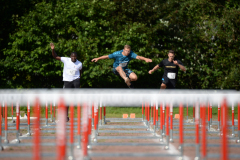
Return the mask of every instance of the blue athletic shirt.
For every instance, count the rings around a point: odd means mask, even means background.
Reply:
[[[136,54],[132,51],[129,52],[131,53],[127,56],[125,56],[122,54],[123,50],[119,50],[121,51],[117,51],[107,56],[111,59],[114,59],[113,67],[115,68],[119,66],[120,66],[124,69],[126,69],[128,65],[130,60],[132,59],[136,59],[137,55],[138,54]]]

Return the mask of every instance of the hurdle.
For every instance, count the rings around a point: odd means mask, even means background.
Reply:
[[[235,141],[238,143],[240,143],[240,101],[238,104],[238,139]]]
[[[202,136],[201,141],[201,146],[199,142],[199,146],[201,147],[201,157],[199,153],[199,158],[207,158],[217,156],[213,155],[207,153],[207,147],[208,147],[206,139],[208,139],[207,134],[209,131],[209,129],[207,133],[206,126],[207,128],[206,122],[209,122],[208,118],[206,118],[206,108],[209,112],[208,106],[212,103],[206,100],[211,99],[215,105],[219,100],[225,99],[220,103],[221,111],[221,122],[219,128],[221,128],[221,132],[222,136],[217,138],[222,140],[221,144],[227,144],[220,147],[222,151],[221,153],[225,160],[229,158],[234,156],[228,153],[229,146],[227,146],[228,142],[227,131],[229,131],[227,117],[227,107],[234,103],[238,102],[238,111],[239,109],[239,96],[235,96],[235,98],[231,98],[232,95],[230,96],[224,94],[223,96],[219,96],[218,98],[212,98],[210,94],[205,97],[209,96],[211,98],[206,98],[203,96],[199,98],[199,102],[201,107],[201,119],[202,117],[201,124],[202,125],[201,132]],[[99,120],[98,119],[98,110],[92,113],[93,102],[98,102],[97,109],[100,101],[100,100],[104,101],[107,105],[118,106],[119,101],[123,102],[128,101],[120,96],[120,100],[115,99],[114,96],[119,97],[120,94],[113,95],[109,98],[104,99],[110,95],[108,94],[104,95],[103,93],[99,93],[99,95],[94,95],[94,98],[87,99],[88,95],[90,97],[88,92],[87,97],[81,94],[83,100],[78,100],[78,106],[80,109],[80,104],[84,104],[88,113],[85,116],[83,113],[83,121],[87,120],[86,129],[86,134],[87,135],[83,134],[81,147],[84,152],[84,157],[89,158],[93,156],[133,156],[131,157],[138,156],[134,153],[129,153],[125,155],[119,154],[97,154],[89,151],[93,145],[94,146],[102,145],[97,143],[93,144],[92,141],[91,135],[94,135],[91,131],[92,129],[97,130]],[[155,99],[151,99],[149,95],[148,97],[144,93],[142,97],[138,93],[139,99],[143,99],[143,96],[146,96],[145,102],[148,104],[147,107],[148,112],[147,115],[148,123],[150,117],[153,111],[153,127],[156,125],[155,120],[157,114],[155,110],[158,102],[160,105],[160,114],[162,114],[159,118],[164,121],[160,124],[160,128],[165,124],[165,138],[167,142],[170,136],[171,140],[171,134],[169,135],[169,126],[170,128],[170,132],[173,128],[170,126],[174,124],[171,118],[171,100],[167,99],[167,96],[162,95],[160,96],[156,96]],[[184,131],[183,110],[183,104],[188,104],[181,98],[181,94],[179,100],[173,101],[174,105],[179,104],[179,111],[180,115],[179,126],[179,144],[180,154],[174,156],[184,157],[184,147],[189,144],[185,144],[183,139],[187,138],[182,136],[185,133],[189,133]],[[32,100],[28,101],[22,97],[21,100],[14,100],[11,102],[4,101],[4,110],[5,116],[4,122],[5,126],[7,117],[6,115],[7,111],[6,107],[10,107],[12,102],[15,103],[16,103],[16,116],[20,116],[19,115],[19,109],[24,103],[28,102],[35,105],[32,106],[38,108],[33,110],[40,112],[40,103],[50,102],[48,99],[43,99],[40,94],[39,103],[38,105],[34,103]],[[68,98],[64,98],[63,97],[64,101],[60,101],[58,107],[59,107],[57,116],[58,114],[59,121],[57,124],[58,128],[66,128],[65,116],[66,115],[62,109],[66,105],[71,104]],[[33,128],[34,133],[33,136],[37,135],[39,137],[33,141],[39,143],[33,144],[37,146],[35,146],[34,156],[39,155],[43,155],[38,148],[38,153],[35,149],[42,145],[41,140],[42,139],[41,135],[42,131],[40,130],[40,126]],[[72,148],[74,141],[73,134],[74,126],[72,113],[73,105],[71,105],[70,108],[71,117],[70,124],[70,147]],[[57,146],[58,150],[57,155],[58,158],[62,158],[67,156],[66,151],[66,140],[63,139],[65,146]],[[19,118],[17,118],[16,127],[17,133],[21,132],[20,131],[20,123]],[[199,112],[198,108],[196,104],[193,105],[196,109],[195,113],[196,117],[195,121],[197,121]],[[153,109],[150,113],[149,102],[154,102]],[[58,140],[59,136],[65,134],[61,137],[66,137],[66,132],[62,133],[57,133]],[[152,156],[168,156],[170,155],[164,154],[152,154]],[[166,112],[161,111],[161,107],[162,103],[166,108]],[[92,123],[91,120],[93,113],[94,115],[94,127],[91,126]],[[74,155],[71,148],[70,155],[69,159],[74,158]],[[138,103],[134,101],[138,107],[142,107],[142,101]],[[39,125],[40,125],[40,116],[35,115],[37,116]],[[160,138],[152,136],[148,139],[155,139]],[[141,154],[141,156],[151,156],[150,154]],[[190,104],[196,102],[196,99],[192,98],[195,100],[189,103],[189,108]],[[209,113],[208,111],[208,117],[211,116],[211,108]],[[0,92],[0,101],[2,102],[3,100]],[[65,97],[62,93],[57,96]],[[151,132],[136,132],[139,133],[153,133]],[[134,102],[130,102],[128,105],[131,106]],[[42,107],[46,112],[46,106]],[[97,135],[96,137],[101,139],[102,137]],[[167,143],[161,143],[166,147]],[[113,99],[115,100],[112,102],[108,99]],[[121,145],[130,145],[128,144],[124,143]],[[131,94],[128,95],[132,100]],[[0,119],[2,125],[2,116]],[[239,125],[239,119],[238,117],[238,127]],[[4,145],[1,141],[1,146]],[[236,125],[235,122],[231,124]],[[200,128],[199,126],[194,129]],[[162,96],[164,98],[158,98]],[[87,103],[83,103],[85,100]],[[200,135],[196,135],[197,138]],[[83,146],[87,146],[84,149]],[[92,146],[89,149],[88,146]],[[169,116],[170,118],[170,124],[169,121]],[[239,132],[239,127],[238,128],[238,134]],[[127,139],[128,137],[123,136]],[[110,137],[113,138],[118,138],[116,137]],[[140,138],[139,136],[135,139]],[[38,96],[37,94],[33,96]],[[149,129],[151,126],[149,124]],[[82,134],[84,131],[82,129]],[[134,137],[129,137],[130,139]],[[61,152],[59,150],[64,150]],[[76,101],[73,103],[76,104]],[[224,150],[226,153],[223,153]],[[133,93],[133,95],[137,93]],[[0,108],[1,110],[2,112],[2,108]],[[60,115],[64,115],[64,117],[62,116]],[[82,120],[78,120],[78,122],[80,121]],[[234,155],[236,157],[238,155]],[[30,105],[26,106],[29,107]],[[97,112],[97,114],[94,113]],[[34,122],[35,125],[35,119]],[[63,130],[59,129],[57,130]],[[239,113],[238,116],[239,118]],[[63,124],[62,122],[63,119]],[[124,137],[119,137],[122,138]],[[141,137],[144,138],[146,137]],[[240,137],[235,137],[238,138]],[[105,144],[108,145],[110,144]],[[115,145],[117,144],[112,144]],[[137,144],[132,144],[135,145]],[[138,144],[141,145],[143,144]]]

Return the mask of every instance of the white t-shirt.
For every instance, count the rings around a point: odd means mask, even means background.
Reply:
[[[76,60],[76,62],[72,62],[71,59],[72,58],[66,57],[61,57],[61,61],[64,63],[63,74],[63,81],[72,81],[78,78],[80,78],[80,71],[82,68],[82,63],[80,61]]]

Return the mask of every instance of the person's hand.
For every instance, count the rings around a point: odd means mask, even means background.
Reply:
[[[148,70],[150,71],[147,73],[151,74],[155,71],[151,70]]]
[[[98,58],[95,58],[90,61],[92,62],[97,62],[98,60]]]
[[[152,62],[152,60],[147,58],[146,57],[145,62],[149,63],[147,62]]]
[[[53,43],[50,43],[50,44],[52,51],[55,47]]]
[[[177,59],[175,62],[173,59],[173,63],[176,65],[178,65]]]

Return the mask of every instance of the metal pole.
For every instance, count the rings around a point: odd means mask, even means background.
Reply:
[[[15,120],[13,120],[13,103],[11,109],[12,107],[12,123],[15,123]]]
[[[166,104],[166,146],[163,148],[166,150],[170,149],[169,148],[169,106],[170,105]]]
[[[207,140],[206,135],[206,106],[204,105],[202,105],[201,109],[202,107],[202,159],[205,160],[206,160],[207,156],[206,157],[207,149],[206,141],[207,143],[206,138]],[[208,105],[208,110],[210,110],[209,103]]]
[[[16,142],[19,143],[20,143],[19,134],[20,136],[19,127],[19,118],[20,120],[19,115],[19,105],[17,102],[16,107],[16,131],[17,129],[16,138]]]
[[[208,101],[208,131],[210,131],[210,105]]]
[[[102,103],[100,103],[100,125],[102,125]]]
[[[94,105],[94,112],[92,113],[94,116],[94,142],[97,142],[97,120],[98,122],[97,113],[97,105]]]
[[[92,123],[92,128],[94,125],[94,113],[93,115],[94,111],[94,105],[92,103],[92,121],[91,119]]]
[[[159,139],[161,143],[163,140],[163,135],[162,137],[163,129],[163,120],[162,107],[162,102],[160,105],[160,139]]]
[[[71,160],[75,159],[74,158],[74,107],[72,103],[70,106],[70,156],[68,158]]]
[[[227,121],[227,103],[225,98],[224,98],[222,106],[222,123],[223,121],[222,126],[222,144],[221,155],[222,153],[221,159],[223,160],[227,160],[228,158],[228,145],[227,130],[228,126]]]
[[[104,124],[106,124],[106,119],[105,121],[106,116],[105,118],[106,114],[106,106],[104,106]]]
[[[234,128],[234,103],[232,103],[232,137],[235,137]]]
[[[165,134],[165,105],[163,103],[162,110],[162,125],[163,123],[162,136],[166,135]]]
[[[53,122],[52,109],[52,103],[50,103],[50,109],[51,121]]]
[[[78,138],[78,143],[77,148],[80,149],[81,149],[81,107],[79,103],[78,102],[77,111],[78,115],[77,113],[78,119],[78,134],[77,132]]]
[[[195,140],[196,146],[196,155],[195,159],[197,160],[200,159],[200,151],[199,136],[199,107],[198,103],[196,103],[195,108],[195,134],[196,138],[195,136],[196,142]]]
[[[91,119],[92,121],[91,114],[92,114],[93,116],[94,112],[91,113],[92,110],[91,109],[90,104],[88,107],[88,114],[89,112],[88,117],[88,122],[89,120],[88,127],[88,144],[87,148],[90,149],[91,149],[91,144],[90,146],[91,140],[91,134],[92,124]],[[93,105],[92,106],[93,108]]]
[[[0,127],[1,125],[0,130],[0,151],[3,151],[2,140],[2,107],[0,102]]]
[[[55,104],[55,100],[53,103],[53,121],[51,122],[55,122],[55,113],[56,109]]]
[[[179,139],[180,137],[179,141],[180,145],[180,149],[181,157],[179,158],[183,159],[183,106],[181,102],[179,108],[180,109],[180,113],[179,126]]]
[[[156,135],[156,104],[154,104],[153,111],[153,121],[154,131],[154,135]]]
[[[210,128],[212,125],[212,105],[210,101]]]
[[[7,103],[5,103],[5,138],[4,143],[9,143],[9,140],[7,139],[8,133],[8,127],[7,116],[7,112],[8,108],[7,107]],[[3,114],[4,114],[4,113],[3,112]],[[0,127],[1,127],[1,126],[0,125]],[[1,139],[0,138],[0,140],[1,140]]]
[[[57,146],[57,158],[58,160],[62,160],[66,159],[66,107],[62,98],[61,98],[59,102],[58,109],[58,115],[59,123],[57,123],[57,131],[56,136],[57,136],[56,140]]]
[[[240,101],[238,104],[238,140],[235,142],[240,143]]]
[[[216,130],[220,131],[220,104],[218,104],[218,129]]]
[[[28,131],[27,135],[30,136],[31,135],[30,126],[30,104],[28,101],[27,106],[27,112],[28,126]]]
[[[37,97],[35,101],[34,111],[34,115],[36,118],[34,122],[34,126],[35,130],[34,129],[35,134],[33,136],[33,140],[34,144],[33,149],[33,159],[36,160],[40,160],[41,158],[40,147],[41,149],[40,144],[40,111],[39,100]],[[19,109],[17,109],[18,107],[18,103],[16,106],[16,111]]]
[[[173,106],[171,103],[170,108],[170,142],[173,142]]]
[[[45,125],[48,126],[48,105],[46,101],[45,111],[46,123]]]
[[[82,154],[84,159],[88,159],[89,158],[88,155],[88,137],[89,139],[88,134],[89,124],[87,123],[91,122],[89,120],[89,115],[87,114],[90,114],[89,111],[90,106],[88,106],[85,104],[84,103],[83,110],[83,133],[82,148]],[[91,120],[91,117],[90,118]]]

